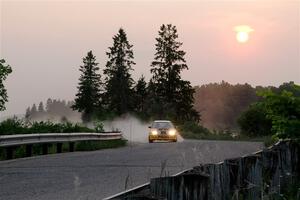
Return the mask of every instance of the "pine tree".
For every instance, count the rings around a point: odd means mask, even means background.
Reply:
[[[188,69],[185,58],[184,57],[186,53],[180,49],[183,43],[177,41],[178,37],[176,26],[170,24],[164,25],[164,24],[160,27],[158,39],[156,37],[156,51],[155,55],[154,60],[151,65],[151,71],[152,75],[151,81],[153,84],[151,91],[153,97],[155,102],[161,105],[163,108],[158,114],[167,117],[172,117],[178,120],[194,120],[200,117],[199,116],[193,107],[193,99],[194,89],[191,87],[190,82],[182,80],[180,74],[183,70]]]
[[[37,109],[36,104],[33,104],[33,105],[30,112],[31,114],[31,118],[35,118],[37,115]]]
[[[48,98],[46,104],[46,111],[49,115],[51,111],[52,102],[52,99],[50,98]]]
[[[132,49],[133,45],[130,45],[127,39],[127,36],[124,30],[120,28],[117,35],[113,36],[113,45],[106,54],[108,55],[108,61],[105,68],[104,73],[106,76],[105,80],[106,82],[106,90],[105,99],[107,106],[108,110],[119,115],[129,112],[133,110],[133,89],[132,87],[134,83],[133,79],[131,77],[130,71],[133,70],[132,67],[135,63],[133,60],[134,58]]]
[[[75,110],[79,110],[77,111],[82,112],[82,119],[85,123],[86,122],[90,121],[93,114],[100,109],[101,109],[101,86],[102,88],[101,78],[100,74],[97,73],[99,69],[99,67],[97,67],[98,63],[96,63],[96,59],[92,52],[93,51],[89,51],[86,56],[83,60],[83,66],[80,66],[80,72],[82,73],[79,79],[78,93],[76,95],[75,102],[73,106],[71,107]]]
[[[134,89],[135,93],[135,98],[134,100],[135,104],[135,108],[136,112],[141,113],[143,113],[145,109],[144,110],[145,103],[147,96],[147,84],[144,76],[141,76],[141,77],[138,81]]]
[[[5,104],[8,100],[7,91],[4,86],[3,82],[5,81],[7,77],[12,71],[11,67],[8,65],[5,66],[5,61],[6,60],[2,59],[0,61],[0,111],[6,110],[5,109]]]
[[[29,106],[26,110],[25,115],[25,119],[28,120],[31,118],[31,110]]]
[[[40,102],[38,108],[38,112],[40,113],[44,113],[45,112],[43,102]]]

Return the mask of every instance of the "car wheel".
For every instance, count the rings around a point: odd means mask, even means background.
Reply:
[[[149,140],[149,143],[153,143],[153,140]]]
[[[177,139],[174,139],[173,142],[177,142]]]

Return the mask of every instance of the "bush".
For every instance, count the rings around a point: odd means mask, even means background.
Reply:
[[[29,133],[29,131],[28,127],[23,121],[18,119],[19,118],[13,117],[15,118],[8,119],[0,123],[0,135],[3,134],[8,134],[6,135],[15,134],[24,134]]]
[[[271,135],[272,122],[271,120],[267,118],[267,111],[261,104],[257,103],[252,105],[251,105],[248,110],[244,111],[239,118],[237,122],[240,127],[241,131],[241,134],[246,135],[250,137],[262,136]]]
[[[73,124],[68,122],[64,123],[53,123],[49,121],[43,122],[45,121],[37,122],[25,123],[24,121],[16,118],[11,118],[13,119],[8,119],[0,123],[0,135],[20,134],[39,133],[61,133],[82,132],[96,132],[100,131],[103,132],[103,127],[102,123],[98,122],[97,123],[96,129],[92,129],[81,125],[79,124]]]
[[[188,122],[185,122],[181,125],[179,127],[179,131],[182,137],[192,139],[202,139],[206,136],[212,133],[206,128],[195,122],[191,121],[186,121]]]

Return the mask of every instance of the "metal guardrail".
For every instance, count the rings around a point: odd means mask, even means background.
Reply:
[[[122,133],[120,132],[108,132],[106,133],[53,133],[31,134],[24,134],[8,135],[4,135],[0,136],[0,147],[6,147],[22,145],[27,144],[47,143],[51,143],[58,142],[56,143],[69,142],[84,141],[99,140],[112,140],[121,139],[122,137]]]

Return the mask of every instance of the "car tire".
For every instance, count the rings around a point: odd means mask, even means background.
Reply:
[[[149,139],[149,143],[154,143],[152,142],[154,141]]]
[[[177,142],[177,139],[174,139],[173,142]]]

